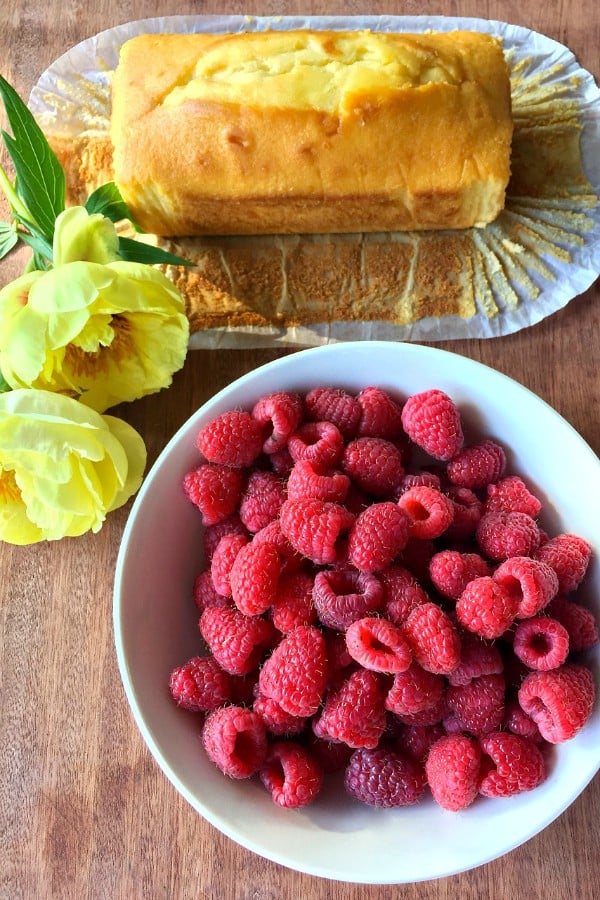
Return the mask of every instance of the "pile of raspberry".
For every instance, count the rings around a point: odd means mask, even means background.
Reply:
[[[282,390],[261,398],[251,410],[232,410],[216,417],[198,433],[199,464],[183,479],[183,490],[202,516],[205,566],[194,581],[193,596],[200,613],[198,655],[174,669],[169,690],[177,705],[200,716],[202,743],[209,758],[228,776],[239,779],[257,776],[280,807],[301,807],[315,799],[327,774],[343,771],[345,789],[354,799],[379,808],[414,804],[428,791],[444,809],[460,811],[480,797],[506,797],[535,788],[547,777],[550,746],[573,738],[590,718],[595,698],[594,679],[581,654],[599,641],[593,613],[574,595],[588,568],[592,548],[583,538],[566,532],[550,537],[538,524],[542,503],[520,476],[506,473],[506,450],[492,437],[467,443],[459,409],[446,393],[434,388],[402,400],[372,385],[357,394],[325,386],[302,395]]]

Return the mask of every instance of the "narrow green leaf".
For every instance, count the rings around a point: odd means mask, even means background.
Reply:
[[[88,198],[85,204],[85,208],[89,214],[100,213],[115,223],[127,219],[135,224],[132,219],[127,205],[123,199],[117,186],[114,182],[108,182],[95,190]],[[139,230],[136,225],[136,230]]]
[[[129,261],[147,264],[162,264],[188,266],[192,266],[193,263],[169,252],[157,247],[152,246],[130,238],[119,237],[119,252],[122,259]]]
[[[18,242],[18,235],[14,228],[8,223],[0,222],[0,259],[4,258],[16,245]]]
[[[21,240],[33,249],[35,256],[35,268],[44,270],[48,268],[48,264],[52,262],[52,248],[45,238],[39,235],[20,232],[19,236]]]
[[[3,376],[1,370],[0,373],[0,393],[4,393],[8,392],[12,390],[11,386],[7,383]]]

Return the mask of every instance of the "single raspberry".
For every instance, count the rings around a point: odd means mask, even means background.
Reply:
[[[313,756],[317,759],[326,774],[331,774],[345,770],[354,750],[341,742],[318,738],[312,731],[307,735],[306,742],[308,747]]]
[[[256,533],[278,517],[280,509],[286,497],[285,485],[281,479],[273,473],[268,471],[255,470],[251,472],[240,499],[239,510],[240,519],[250,533]]]
[[[483,504],[477,496],[470,488],[451,486],[444,491],[452,502],[454,507],[453,521],[445,533],[445,538],[450,541],[463,541],[469,539],[474,535],[482,513]]]
[[[262,436],[267,435],[262,446],[263,452],[269,454],[279,451],[286,446],[289,437],[298,427],[303,417],[303,404],[301,396],[297,393],[285,391],[279,391],[260,398],[252,410],[252,417],[260,424]]]
[[[570,651],[577,652],[588,649],[596,645],[600,640],[600,635],[597,622],[591,611],[579,603],[559,596],[554,598],[546,608],[545,612],[560,623],[566,630],[568,634]]]
[[[408,541],[411,524],[408,515],[393,502],[375,502],[358,515],[349,533],[348,540],[348,561],[361,571],[376,572],[389,566]]]
[[[360,572],[350,566],[336,569],[318,571],[315,577],[313,589],[313,599],[320,622],[327,627],[343,631],[354,621],[377,612],[383,600],[383,589],[378,579],[373,574]]]
[[[421,765],[410,756],[390,748],[382,748],[372,749],[362,748],[354,751],[345,772],[344,785],[347,793],[355,799],[370,806],[382,808],[390,808],[407,806],[416,803],[423,795],[426,785],[425,773]]]
[[[313,389],[306,394],[304,400],[307,417],[312,421],[327,421],[333,423],[346,439],[352,439],[357,433],[362,411],[357,399],[343,389],[325,387]]]
[[[506,458],[503,448],[494,441],[487,439],[475,444],[464,448],[447,463],[447,474],[450,481],[457,486],[473,489],[483,488],[492,483],[497,482],[503,473],[506,466]]]
[[[430,672],[413,662],[407,670],[395,675],[392,686],[388,692],[385,703],[386,709],[399,716],[413,715],[434,708],[440,701],[444,692],[444,680],[441,675]]]
[[[400,722],[405,725],[416,726],[433,726],[443,722],[448,714],[448,707],[446,702],[445,691],[438,701],[432,706],[415,713],[403,714],[396,714]]]
[[[273,800],[278,806],[286,808],[298,808],[306,806],[313,801],[320,791],[323,780],[323,770],[317,759],[304,747],[294,741],[276,741],[270,746],[266,759],[259,772],[261,781],[271,794]]]
[[[202,730],[202,741],[207,755],[225,774],[237,779],[248,778],[257,772],[264,763],[268,749],[266,729],[260,717],[252,711],[239,706],[232,705],[219,708],[209,713]]]
[[[396,625],[403,625],[414,608],[430,601],[428,595],[408,569],[398,565],[391,565],[379,571],[378,576],[383,588],[383,599],[382,614]]]
[[[311,460],[301,460],[294,464],[290,472],[287,483],[287,495],[290,500],[299,499],[318,499],[324,501],[343,503],[350,487],[350,480],[346,474],[336,470],[331,470],[321,473]]]
[[[518,607],[518,600],[506,588],[495,582],[491,576],[483,576],[474,579],[468,583],[456,604],[456,615],[461,625],[469,631],[488,639],[498,638],[507,630],[514,620]]]
[[[476,634],[466,631],[460,634],[461,646],[461,659],[459,665],[447,676],[449,684],[455,686],[465,685],[482,675],[498,675],[504,672],[504,663],[498,647],[493,643],[484,640]]]
[[[328,691],[323,709],[319,716],[313,720],[313,730],[317,737],[341,741],[353,748],[365,747],[372,748],[376,747],[384,730],[386,721],[384,704],[385,693],[381,676],[377,673],[362,668],[350,674],[339,688]]]
[[[540,743],[543,740],[536,724],[523,710],[516,699],[511,697],[505,702],[505,712],[503,724],[503,729],[528,739],[536,743]]]
[[[197,436],[196,442],[200,451],[209,462],[232,467],[248,467],[253,464],[261,452],[263,441],[262,427],[249,413],[241,410],[230,410],[218,416],[202,428]]]
[[[281,530],[296,550],[316,564],[327,565],[344,560],[346,553],[345,539],[355,520],[355,516],[341,505],[313,499],[306,500],[287,500],[282,506],[280,516]]]
[[[294,716],[287,712],[274,700],[264,696],[259,693],[253,703],[253,711],[260,716],[268,732],[277,736],[290,735],[295,735],[301,733],[306,726],[307,718],[303,717]]]
[[[492,577],[499,584],[511,593],[519,602],[516,618],[523,619],[533,616],[545,608],[557,593],[558,589],[558,577],[552,568],[544,563],[526,556],[515,556],[506,560],[497,568]]]
[[[206,569],[199,574],[194,581],[193,590],[193,597],[196,607],[201,611],[210,606],[226,606],[231,605],[230,599],[219,594],[215,589],[213,583],[210,569]]]
[[[344,450],[344,438],[338,428],[330,422],[324,421],[320,422],[305,422],[288,439],[288,450],[295,463],[301,460],[309,460],[319,467],[321,471],[325,471],[336,466],[341,461]]]
[[[475,800],[478,792],[481,757],[481,750],[476,740],[464,735],[452,735],[443,737],[432,746],[425,764],[426,777],[434,799],[442,808],[452,811],[458,811],[467,807]]]
[[[505,684],[504,677],[499,674],[490,674],[473,678],[469,683],[456,686],[449,685],[446,692],[446,699],[449,709],[454,715],[458,721],[460,730],[476,735],[496,730],[501,726],[504,716]]]
[[[281,633],[288,634],[300,625],[311,625],[317,621],[317,612],[313,602],[313,594],[314,576],[304,572],[296,572],[289,574],[285,574],[280,577],[275,598],[272,603],[270,613],[274,625]]]
[[[359,436],[366,436],[386,438],[392,438],[402,431],[401,407],[389,393],[378,387],[369,387],[363,388],[357,396],[357,400],[361,410],[361,416],[358,431]]]
[[[352,623],[346,631],[346,642],[350,655],[363,667],[370,670],[392,674],[405,671],[411,665],[412,657],[410,648],[400,629],[386,619],[374,617],[365,617]]]
[[[271,468],[275,474],[284,479],[288,477],[294,465],[294,461],[291,456],[289,450],[286,445],[285,447],[270,454],[269,457],[269,461]]]
[[[547,616],[537,616],[521,622],[516,628],[513,641],[513,650],[516,656],[523,661],[528,668],[543,671],[557,668],[565,662],[569,652],[569,636],[567,630],[557,621]]]
[[[475,578],[491,575],[490,569],[487,563],[480,555],[472,553],[463,553],[452,550],[443,550],[432,557],[429,568],[431,579],[437,590],[443,595],[454,600],[458,600],[468,583]]]
[[[429,578],[429,565],[431,559],[438,549],[434,541],[429,539],[420,539],[411,537],[407,543],[399,558],[399,562],[414,575],[417,579],[423,583],[427,582]]]
[[[326,688],[327,672],[326,643],[321,633],[315,626],[300,626],[283,638],[263,666],[259,678],[259,686],[261,694],[277,701],[283,710],[295,716],[310,716],[316,714]]]
[[[179,707],[195,712],[213,710],[230,701],[233,693],[232,676],[225,672],[212,657],[193,657],[184,664],[174,669],[171,674],[169,682],[169,688],[173,699]]]
[[[396,491],[404,472],[401,453],[395,445],[386,439],[374,437],[359,437],[348,443],[344,451],[341,465],[343,470],[361,490],[376,498],[387,498]]]
[[[539,546],[540,537],[539,528],[533,519],[525,514],[516,512],[512,513],[497,512],[484,514],[478,524],[476,531],[476,538],[480,547],[489,558],[496,561],[502,561],[514,556],[532,556]]]
[[[517,476],[507,476],[496,483],[487,485],[487,497],[484,504],[484,512],[521,512],[535,519],[539,515],[542,505],[540,500],[532,494],[523,480]]]
[[[576,535],[567,533],[555,536],[538,549],[535,557],[553,568],[558,577],[560,593],[568,593],[574,591],[579,585],[585,576],[591,557],[591,548],[588,542]]]
[[[254,544],[265,542],[272,544],[276,547],[281,559],[281,569],[282,573],[289,574],[296,572],[303,566],[304,559],[300,553],[298,553],[281,530],[281,524],[279,519],[271,522],[259,531],[255,533],[252,540]]]
[[[415,659],[425,670],[438,674],[447,674],[457,667],[460,661],[460,641],[458,632],[447,614],[436,603],[428,602],[417,607],[411,612],[403,626],[404,633],[413,653]]]
[[[260,617],[246,616],[234,607],[207,607],[201,615],[199,625],[201,634],[216,660],[225,671],[235,675],[246,675],[257,668],[274,640],[276,632],[271,622]]]
[[[434,458],[446,461],[455,456],[461,448],[464,440],[460,413],[453,400],[441,390],[432,389],[410,396],[404,405],[402,413],[402,423],[405,431],[414,443],[418,445]]]
[[[414,473],[405,473],[401,479],[397,491],[398,497],[407,491],[414,487],[426,486],[437,490],[441,490],[441,479],[436,473],[424,470]]]
[[[219,540],[226,534],[242,534],[249,538],[249,533],[241,521],[237,512],[236,512],[213,525],[204,528],[202,537],[203,543],[204,559],[209,565]]]
[[[233,601],[241,612],[248,616],[260,615],[270,607],[276,596],[281,569],[281,560],[276,546],[266,542],[251,542],[241,547],[236,556],[230,571],[230,581]]]
[[[418,761],[424,764],[431,748],[441,737],[445,736],[445,732],[442,724],[436,724],[434,725],[401,725],[401,730],[397,742],[398,748],[402,750]]]
[[[241,534],[225,534],[218,543],[211,560],[210,571],[212,582],[214,589],[221,597],[229,598],[233,595],[230,581],[231,570],[236,557],[241,549],[248,544],[248,538]]]
[[[569,740],[575,736],[588,720],[591,714],[595,699],[595,684],[591,672],[583,666],[569,664],[553,670],[542,672],[533,672],[525,678],[518,692],[519,704],[537,725],[543,738],[550,743],[555,744]]]
[[[490,758],[490,765],[484,757],[483,769],[486,773],[479,784],[479,793],[487,797],[508,797],[526,791],[532,790],[544,781],[547,775],[545,761],[540,751],[533,742],[521,736],[500,731],[480,737],[480,745],[486,757]]]
[[[420,539],[434,539],[443,534],[453,521],[454,513],[454,505],[448,497],[435,489],[425,486],[411,488],[401,495],[398,501],[398,506],[406,512],[411,522],[411,536]]]
[[[206,526],[213,525],[228,517],[236,510],[241,494],[243,486],[243,478],[241,473],[238,469],[227,466],[209,463],[202,465],[186,474],[183,480],[183,489],[186,496],[200,511],[202,515],[202,523]]]

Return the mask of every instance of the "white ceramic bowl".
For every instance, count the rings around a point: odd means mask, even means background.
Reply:
[[[114,601],[116,649],[125,690],[139,729],[162,770],[191,805],[218,829],[251,851],[298,871],[343,881],[378,884],[414,882],[450,875],[482,864],[522,844],[559,816],[585,788],[600,766],[600,712],[597,705],[590,722],[573,740],[557,747],[549,779],[535,791],[504,800],[481,799],[460,814],[443,811],[429,798],[414,807],[381,811],[347,799],[339,784],[331,784],[311,806],[296,811],[279,810],[259,783],[226,779],[205,757],[198,737],[199,727],[194,717],[175,708],[166,689],[171,670],[198,652],[197,612],[190,598],[192,582],[199,569],[200,516],[182,494],[181,477],[198,462],[195,435],[214,416],[232,407],[251,407],[259,396],[277,389],[305,390],[326,384],[356,391],[367,385],[377,385],[405,396],[432,387],[444,389],[458,403],[469,427],[470,440],[478,433],[497,437],[509,450],[509,469],[524,476],[543,500],[546,512],[543,522],[550,531],[570,530],[598,546],[597,498],[600,486],[600,461],[572,427],[536,395],[500,373],[461,356],[413,344],[364,342],[337,344],[295,353],[259,368],[232,383],[199,409],[170,441],[148,475],[136,499],[125,530],[117,565]],[[600,571],[595,560],[586,578],[586,597],[599,615]],[[596,647],[587,657],[598,681],[600,649]]]

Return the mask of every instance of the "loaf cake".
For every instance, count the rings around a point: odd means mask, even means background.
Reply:
[[[406,34],[368,32],[273,31],[232,34],[157,34],[136,36],[123,45],[112,85],[111,139],[113,146],[115,180],[140,227],[157,235],[326,233],[453,229],[482,226],[495,219],[503,207],[509,175],[512,128],[509,77],[499,40],[477,32]]]

